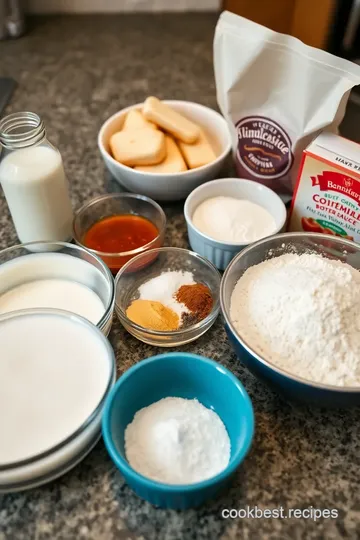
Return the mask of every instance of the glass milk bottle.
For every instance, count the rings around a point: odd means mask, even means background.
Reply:
[[[30,112],[21,112],[9,115],[0,121],[0,142],[2,146],[2,152],[0,156],[0,183],[3,189],[20,242],[25,243],[35,241],[69,241],[72,237],[72,222],[73,216],[67,180],[65,176],[61,155],[57,149],[50,144],[46,137],[45,127],[43,122],[39,116]]]

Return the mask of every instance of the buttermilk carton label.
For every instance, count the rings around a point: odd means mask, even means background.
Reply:
[[[323,133],[314,140],[303,153],[298,177],[291,208],[288,231],[297,231],[316,232],[339,236],[360,243],[360,145],[334,134]]]

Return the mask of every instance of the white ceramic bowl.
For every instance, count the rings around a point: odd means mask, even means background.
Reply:
[[[98,137],[98,145],[106,166],[114,178],[127,190],[159,200],[172,201],[185,199],[190,192],[200,185],[217,177],[225,160],[231,149],[231,137],[225,119],[217,112],[207,107],[193,102],[170,100],[163,100],[175,110],[197,123],[204,129],[217,155],[217,159],[208,165],[179,173],[162,174],[137,171],[116,161],[109,152],[109,140],[112,134],[121,130],[126,114],[133,109],[141,109],[143,104],[137,104],[126,108],[111,116],[101,127]]]
[[[213,197],[224,196],[247,200],[258,204],[270,212],[274,218],[276,223],[276,228],[271,234],[276,234],[283,230],[286,220],[286,208],[283,202],[277,194],[262,184],[248,180],[236,178],[225,178],[209,182],[197,188],[190,194],[186,200],[184,208],[184,213],[187,224],[188,234],[190,245],[194,251],[210,260],[219,270],[224,270],[236,254],[240,252],[248,244],[230,243],[220,242],[208,236],[195,227],[192,220],[195,209],[205,200]]]

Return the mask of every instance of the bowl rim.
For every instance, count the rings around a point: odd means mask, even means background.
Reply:
[[[271,236],[278,233],[284,226],[287,218],[287,214],[286,207],[280,196],[268,187],[256,181],[238,177],[226,177],[212,180],[200,185],[191,192],[186,199],[184,205],[184,216],[187,223],[195,232],[205,240],[206,240],[221,246],[232,248],[247,246],[254,242],[246,242],[242,243],[236,242],[227,242],[216,239],[200,231],[193,223],[193,216],[190,215],[189,206],[194,195],[201,191],[205,192],[210,186],[215,184],[219,185],[223,182],[230,184],[244,183],[251,187],[251,189],[263,191],[279,202],[279,211],[281,209],[282,214],[281,219],[281,225],[276,227]],[[272,213],[259,203],[255,203],[257,204],[266,210],[274,217]],[[212,197],[205,197],[203,201]],[[249,200],[245,198],[240,200]]]
[[[100,320],[94,325],[101,328],[108,322],[109,314],[113,311],[113,307],[115,300],[115,291],[114,280],[110,270],[101,258],[84,246],[71,243],[58,241],[34,241],[32,242],[18,244],[8,247],[0,251],[0,257],[18,249],[27,249],[31,252],[26,255],[36,254],[36,252],[32,252],[29,247],[37,245],[42,246],[59,246],[63,248],[76,250],[80,252],[84,251],[87,254],[91,255],[98,263],[110,289],[109,294],[109,299],[107,303],[104,307],[104,313]],[[84,262],[88,262],[94,266],[93,263],[87,260]],[[43,253],[51,253],[46,251]],[[0,265],[7,263],[0,263]],[[57,250],[55,253],[59,253]],[[39,252],[40,255],[43,252]]]
[[[225,118],[216,110],[199,103],[183,100],[171,100],[163,99],[162,101],[170,106],[174,104],[185,104],[205,110],[210,114],[222,121],[226,127],[227,139],[224,150],[218,155],[214,161],[197,168],[179,172],[161,174],[161,177],[172,178],[182,177],[188,175],[207,170],[209,167],[219,163],[228,155],[232,147],[232,141],[230,132]],[[139,171],[123,164],[114,159],[110,153],[106,149],[103,143],[104,132],[113,121],[117,118],[124,115],[133,109],[138,109],[142,107],[145,102],[141,102],[124,108],[110,116],[102,125],[99,131],[97,141],[100,152],[107,157],[114,166],[118,166],[120,169],[131,170],[133,174],[140,177],[147,176],[154,179],[158,177],[160,173],[156,172]]]
[[[360,393],[360,386],[338,386],[319,383],[297,376],[286,370],[280,368],[268,360],[260,356],[238,333],[231,321],[229,310],[225,307],[224,292],[226,282],[229,274],[234,266],[240,258],[247,255],[251,250],[256,249],[261,245],[275,239],[286,241],[292,238],[309,238],[321,240],[328,240],[335,241],[335,243],[344,244],[351,250],[355,249],[360,252],[360,246],[351,241],[334,236],[329,237],[328,235],[321,233],[290,232],[290,233],[275,234],[260,240],[252,244],[245,248],[238,254],[234,258],[229,264],[224,273],[222,279],[220,286],[220,299],[221,311],[226,323],[234,336],[245,350],[259,362],[276,373],[293,381],[316,389],[332,391],[343,393]]]
[[[123,325],[123,321],[132,328],[140,332],[146,331],[147,334],[153,337],[159,336],[160,337],[185,336],[196,330],[200,330],[212,321],[215,320],[219,313],[220,309],[220,291],[221,275],[219,271],[212,262],[198,254],[188,249],[168,246],[163,247],[154,248],[138,255],[126,263],[117,273],[115,279],[115,311]],[[208,267],[218,279],[219,287],[218,297],[212,308],[210,313],[203,319],[195,324],[182,329],[171,331],[161,331],[148,329],[139,325],[128,318],[123,310],[117,303],[117,287],[122,276],[130,265],[145,256],[148,256],[156,252],[165,252],[169,251],[186,254],[194,257],[199,260]]]
[[[149,247],[159,241],[164,234],[166,229],[166,221],[167,223],[165,212],[159,204],[151,198],[144,195],[133,193],[112,193],[98,196],[91,199],[82,205],[74,214],[72,230],[73,229],[74,240],[76,241],[77,245],[89,251],[100,258],[105,257],[111,258],[116,257],[125,257],[137,255],[149,250]],[[153,206],[159,213],[162,223],[157,235],[154,239],[140,247],[129,251],[119,252],[104,252],[88,247],[80,241],[80,237],[76,232],[77,222],[83,212],[95,205],[106,200],[117,199],[125,199],[123,198],[141,200]]]
[[[255,429],[255,419],[253,407],[250,397],[241,381],[228,369],[214,360],[197,354],[182,352],[176,352],[164,353],[147,358],[131,366],[117,381],[111,391],[105,404],[102,417],[102,432],[105,445],[108,452],[113,461],[122,472],[123,468],[131,478],[151,489],[158,489],[173,493],[188,492],[209,487],[218,482],[220,482],[233,474],[243,461],[249,452],[254,437]],[[124,459],[117,451],[112,436],[112,431],[110,428],[110,420],[115,398],[121,387],[124,382],[135,373],[140,370],[146,365],[155,364],[160,360],[166,358],[173,362],[180,361],[184,357],[200,364],[206,364],[226,375],[237,388],[248,408],[247,420],[243,423],[246,427],[245,442],[233,457],[231,457],[229,462],[225,469],[216,475],[212,477],[202,481],[190,484],[169,484],[150,479],[133,469],[126,459]],[[224,424],[223,419],[219,416],[219,417]]]
[[[102,396],[92,412],[74,432],[58,443],[44,451],[24,459],[4,464],[0,464],[0,472],[7,472],[21,467],[35,464],[39,461],[52,455],[66,447],[70,443],[77,439],[92,423],[97,417],[105,405],[106,399],[112,387],[116,372],[116,360],[114,351],[109,342],[99,328],[83,317],[68,311],[64,310],[49,308],[33,308],[14,311],[0,315],[0,324],[10,319],[36,315],[43,315],[60,316],[68,320],[72,320],[94,332],[104,345],[107,352],[110,364],[109,369],[109,377]]]

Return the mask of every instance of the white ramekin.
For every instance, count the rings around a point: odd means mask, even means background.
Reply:
[[[270,234],[276,234],[282,231],[286,222],[286,208],[280,197],[270,189],[259,183],[245,179],[235,178],[224,178],[205,183],[193,191],[188,197],[185,202],[184,213],[187,224],[188,236],[191,247],[194,251],[210,260],[218,269],[224,270],[236,254],[249,244],[243,243],[244,244],[217,241],[203,233],[194,226],[192,219],[195,209],[205,200],[213,197],[224,196],[232,197],[240,199],[245,199],[251,202],[258,204],[270,212],[276,223],[276,229]]]

